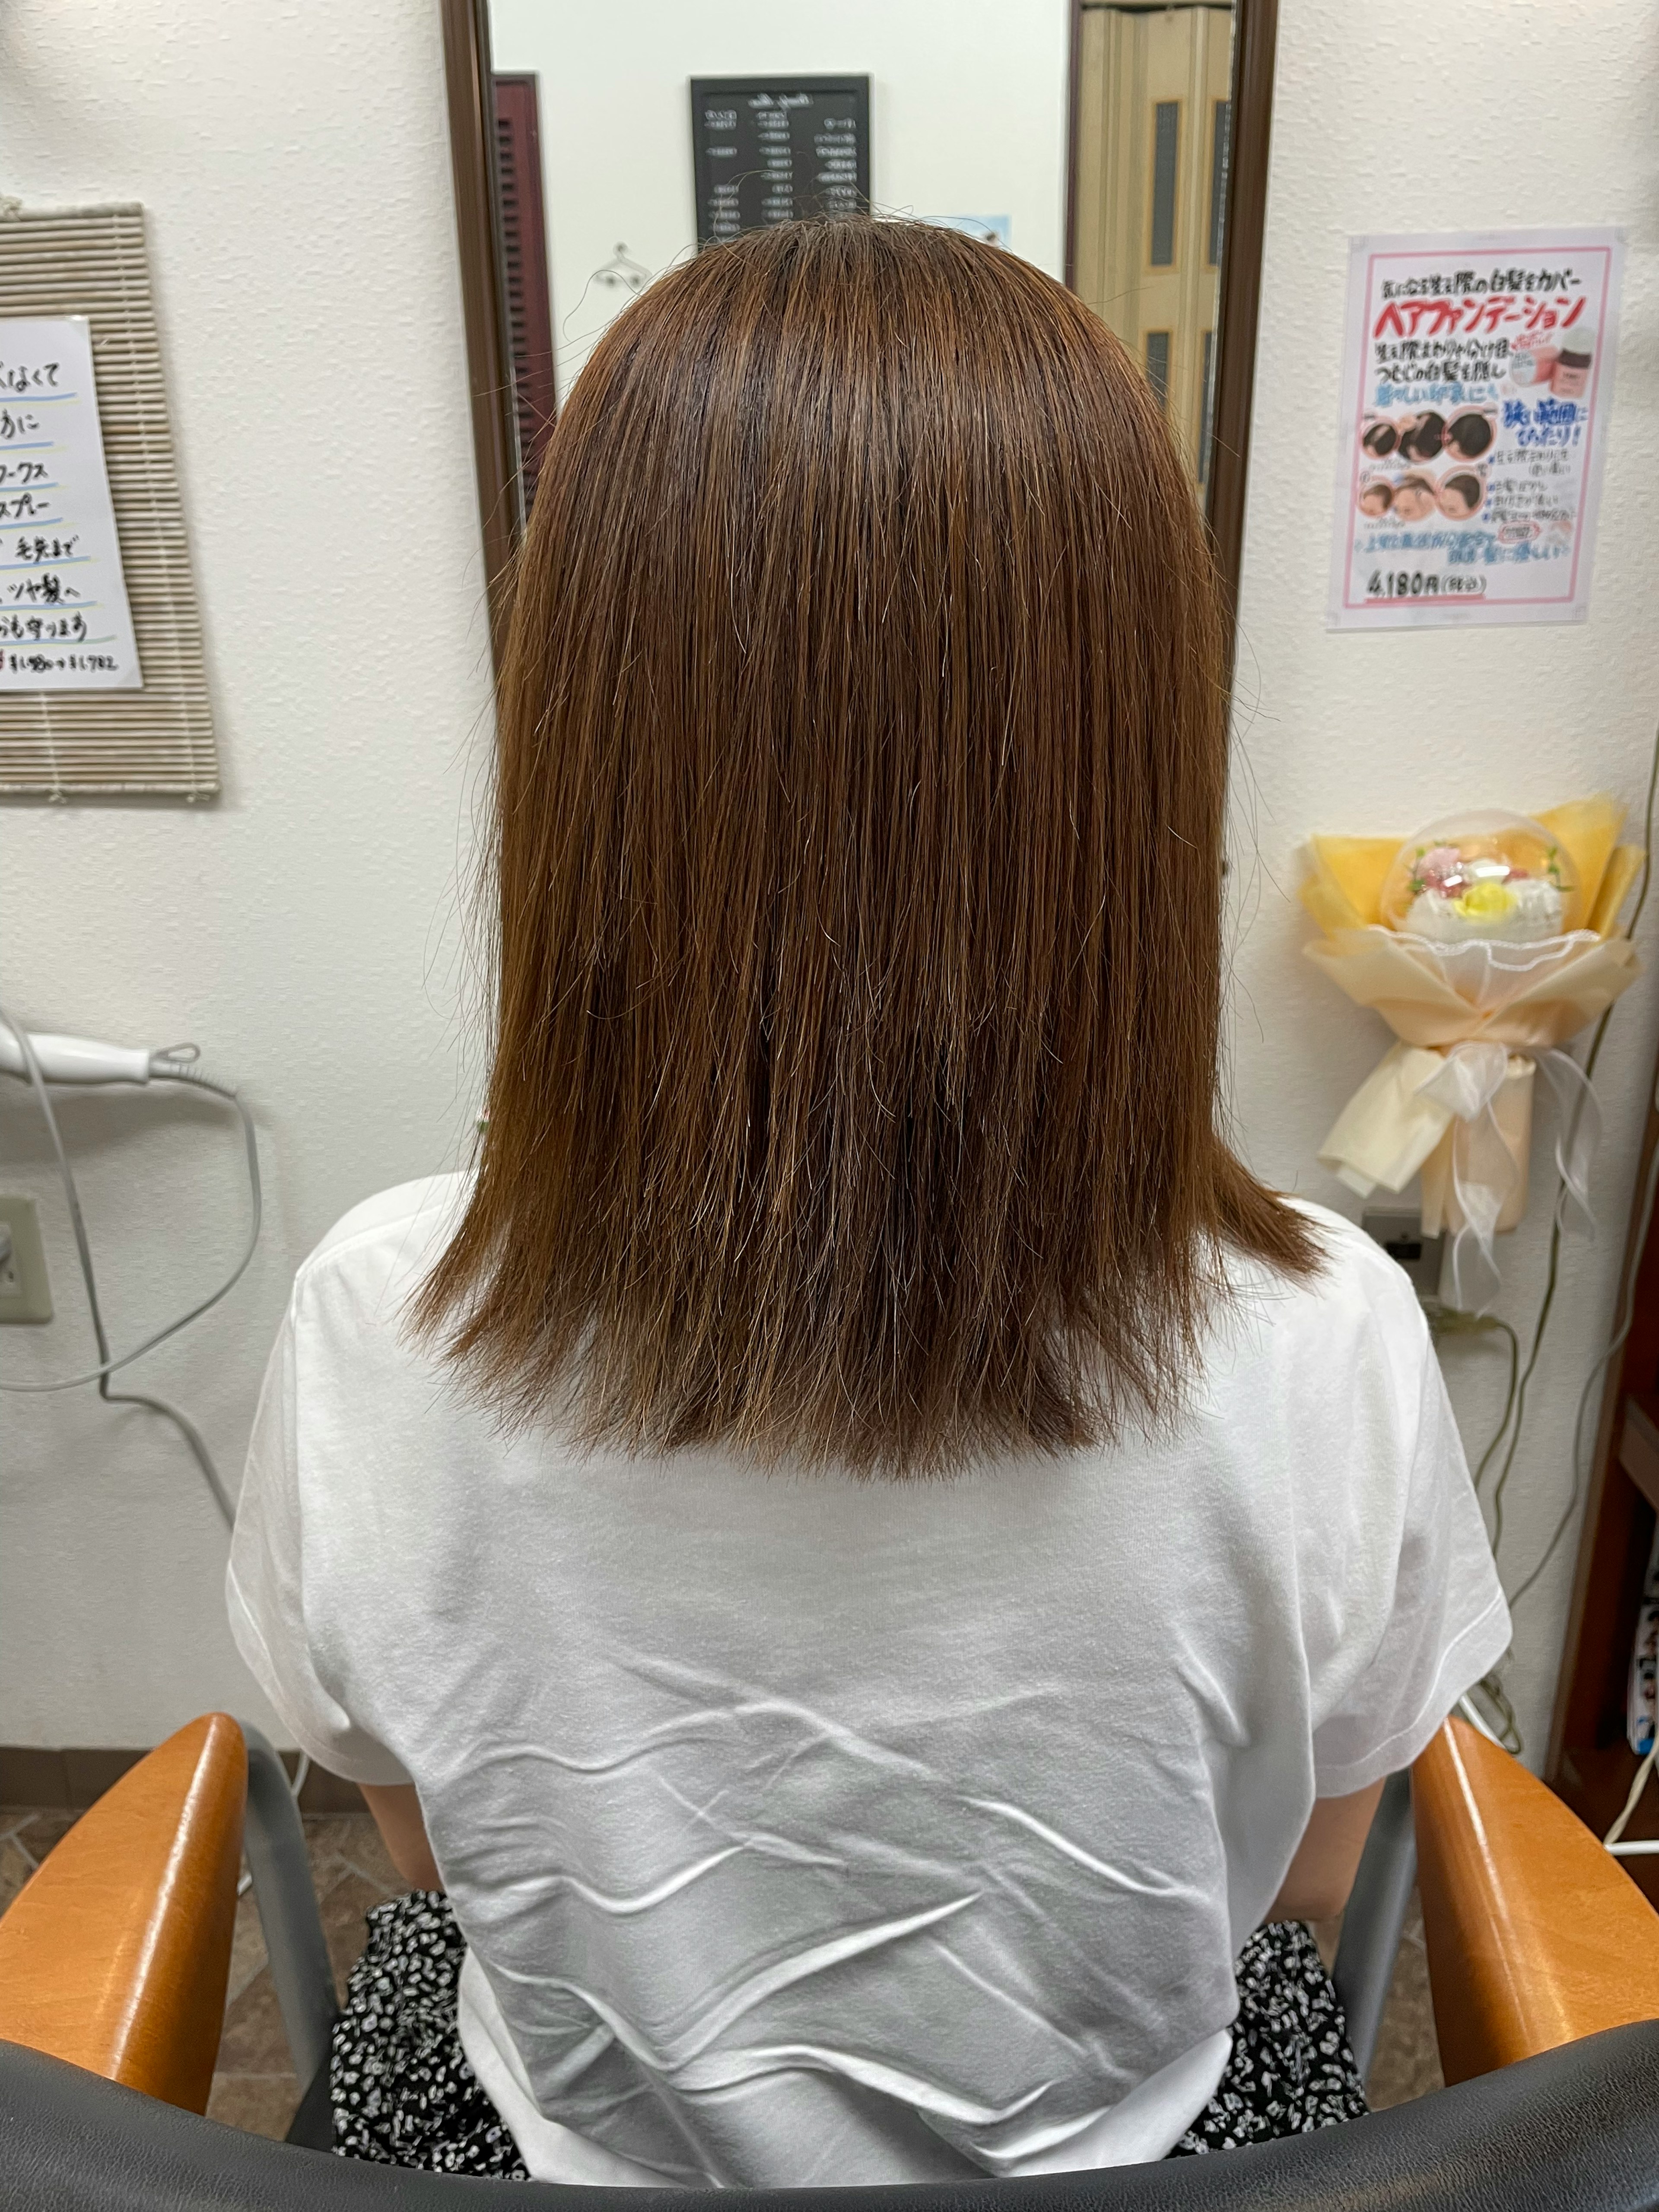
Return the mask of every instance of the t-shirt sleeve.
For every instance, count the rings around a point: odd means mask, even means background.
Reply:
[[[410,1779],[398,1759],[352,1720],[319,1680],[307,1631],[304,1571],[305,1547],[297,1439],[299,1431],[295,1307],[291,1304],[269,1362],[255,1419],[233,1534],[227,1579],[228,1607],[233,1636],[247,1666],[297,1747],[329,1772],[359,1784],[396,1786]]]
[[[1408,1765],[1423,1749],[1462,1695],[1497,1662],[1509,1645],[1509,1613],[1449,1403],[1425,1326],[1412,1298],[1407,1317],[1395,1323],[1390,1351],[1404,1382],[1399,1441],[1407,1459],[1401,1509],[1394,1520],[1392,1588],[1378,1637],[1325,1712],[1315,1714],[1314,1751],[1316,1794],[1323,1798],[1350,1794]]]

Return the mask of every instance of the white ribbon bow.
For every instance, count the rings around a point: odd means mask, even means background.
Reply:
[[[1557,1108],[1558,1130],[1553,1158],[1563,1186],[1557,1212],[1563,1229],[1593,1241],[1597,1229],[1589,1199],[1589,1176],[1602,1135],[1602,1115],[1598,1098],[1585,1072],[1570,1054],[1556,1048],[1530,1054],[1550,1084]]]
[[[1451,1303],[1461,1310],[1485,1312],[1501,1285],[1492,1243],[1505,1203],[1525,1172],[1504,1139],[1492,1108],[1507,1076],[1510,1054],[1504,1045],[1473,1039],[1447,1048],[1440,1068],[1416,1087],[1418,1095],[1439,1106],[1455,1119],[1451,1164],[1452,1188],[1463,1220],[1452,1244],[1450,1274]],[[1589,1202],[1589,1177],[1602,1131],[1600,1105],[1582,1067],[1564,1051],[1543,1048],[1526,1054],[1544,1073],[1554,1096],[1559,1125],[1554,1159],[1563,1186],[1558,1212],[1563,1228],[1593,1238],[1596,1226]]]

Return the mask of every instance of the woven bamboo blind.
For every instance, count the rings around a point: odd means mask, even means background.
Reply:
[[[128,204],[70,210],[0,212],[0,317],[88,317],[107,472],[143,682],[142,690],[0,692],[0,795],[164,794],[194,801],[217,794],[218,772],[196,598],[177,477],[150,284],[142,208]]]

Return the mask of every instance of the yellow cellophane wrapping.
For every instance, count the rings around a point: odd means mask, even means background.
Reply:
[[[1504,1045],[1514,1056],[1491,1110],[1498,1132],[1522,1173],[1506,1198],[1498,1227],[1513,1228],[1524,1208],[1534,1070],[1525,1054],[1557,1048],[1606,1010],[1636,978],[1635,948],[1619,932],[1618,917],[1645,859],[1642,848],[1616,844],[1625,808],[1605,794],[1559,805],[1533,817],[1560,841],[1573,863],[1577,887],[1565,921],[1576,939],[1505,979],[1494,1003],[1475,1005],[1448,979],[1452,963],[1380,923],[1380,895],[1402,839],[1320,836],[1309,840],[1314,870],[1300,896],[1324,933],[1304,950],[1354,1002],[1376,1009],[1400,1041],[1345,1108],[1321,1150],[1320,1159],[1362,1195],[1379,1185],[1395,1191],[1421,1169],[1425,1232],[1462,1226],[1449,1175],[1454,1133],[1449,1115],[1416,1095],[1447,1048],[1476,1039]]]

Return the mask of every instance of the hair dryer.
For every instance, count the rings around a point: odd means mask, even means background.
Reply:
[[[156,1076],[191,1081],[198,1048],[185,1044],[151,1051],[65,1035],[27,1032],[27,1039],[41,1076],[46,1081],[62,1085],[122,1083],[145,1085]],[[0,1017],[0,1072],[29,1080],[28,1063],[16,1032]]]

